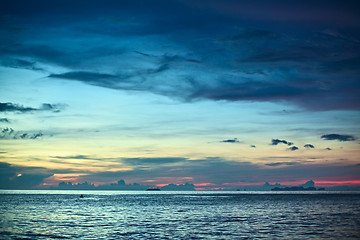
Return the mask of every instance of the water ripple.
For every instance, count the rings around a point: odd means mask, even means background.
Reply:
[[[217,193],[169,193],[153,194],[137,192],[88,192],[84,199],[79,198],[80,194],[72,192],[37,194],[28,194],[0,192],[0,234],[2,239],[105,239],[259,239],[360,239],[360,219],[360,194],[269,194]]]

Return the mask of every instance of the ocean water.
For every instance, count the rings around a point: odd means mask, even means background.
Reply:
[[[177,192],[117,191],[16,191],[0,190],[0,239],[261,239],[360,239],[360,192],[355,192],[245,192]],[[79,198],[82,193],[85,198]]]

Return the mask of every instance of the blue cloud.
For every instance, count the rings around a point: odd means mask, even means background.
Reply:
[[[240,141],[236,138],[232,139],[228,139],[220,141],[220,142],[227,143],[240,143]]]
[[[257,101],[286,102],[310,110],[359,109],[359,95],[360,85],[358,81],[360,52],[358,33],[353,21],[349,22],[350,17],[360,20],[353,10],[353,3],[342,3],[340,8],[335,7],[340,3],[333,1],[327,5],[311,3],[311,9],[315,8],[328,15],[313,16],[311,24],[300,15],[309,15],[310,2],[299,3],[295,9],[292,5],[282,3],[283,14],[295,24],[290,24],[272,13],[261,9],[272,9],[275,5],[262,1],[242,7],[244,2],[226,1],[218,8],[212,9],[220,3],[216,1],[211,6],[183,1],[161,1],[153,2],[141,1],[141,5],[130,1],[110,1],[104,4],[94,1],[86,2],[87,8],[79,8],[76,14],[71,13],[75,6],[82,6],[83,2],[71,3],[65,2],[56,8],[42,1],[33,1],[31,5],[32,12],[27,10],[28,4],[13,1],[4,5],[3,11],[18,17],[18,22],[3,13],[5,25],[2,31],[4,38],[1,43],[3,47],[0,53],[0,61],[3,66],[49,72],[49,78],[59,78],[112,89],[146,91],[168,96],[184,101],[192,101],[204,99],[234,101]],[[54,72],[46,65],[66,67],[66,72]],[[348,26],[340,24],[336,30],[331,30],[334,22],[343,23],[347,22]],[[332,9],[338,9],[339,14],[334,14]],[[249,8],[254,10],[250,12],[243,11]],[[64,13],[71,16],[64,19]],[[54,32],[54,27],[61,30]],[[289,27],[296,24],[297,28]],[[13,34],[15,28],[18,34]]]
[[[272,139],[271,145],[276,145],[281,144],[279,143],[285,144],[289,146],[293,145],[293,143],[285,140],[276,139]]]
[[[310,148],[314,149],[316,147],[314,145],[310,144],[306,144],[305,143],[304,148],[310,149]]]
[[[291,146],[293,147],[288,148],[288,150],[293,151],[295,151],[299,149],[299,148],[295,146]]]
[[[327,135],[322,135],[321,138],[325,140],[330,140],[347,141],[355,141],[356,139],[355,137],[351,135],[337,134],[325,134]]]
[[[38,111],[49,111],[58,112],[62,109],[63,109],[65,105],[61,104],[54,104],[44,103],[38,108],[29,107],[25,107],[21,105],[12,103],[11,102],[3,103],[0,102],[0,112],[9,112],[26,113]]]

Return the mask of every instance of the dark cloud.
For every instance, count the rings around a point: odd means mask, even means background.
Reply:
[[[5,127],[7,128],[3,128],[1,131],[2,134],[6,135],[10,135],[14,133],[14,130],[11,128]]]
[[[0,118],[0,122],[9,123],[11,122],[6,118]]]
[[[44,179],[49,177],[53,175],[48,169],[39,167],[25,167],[13,165],[6,163],[0,163],[0,189],[29,189],[37,187],[44,181]]]
[[[322,135],[321,138],[325,140],[330,140],[347,141],[355,141],[356,139],[355,137],[351,135],[335,134],[325,134],[327,135]]]
[[[89,72],[65,72],[67,73],[57,74],[51,74],[47,77],[54,78],[60,78],[64,79],[77,80],[89,83],[91,84],[100,85],[101,81],[104,85],[114,82],[115,79],[118,79],[118,77],[114,75],[101,73]]]
[[[302,87],[293,86],[289,84],[285,83],[271,83],[252,81],[245,81],[247,82],[240,81],[236,83],[229,83],[225,82],[221,82],[219,86],[210,88],[204,87],[195,91],[192,96],[194,98],[204,98],[216,100],[227,100],[231,101],[252,100],[261,101],[282,100],[294,98],[301,96],[304,96],[311,93],[312,90],[307,90]]]
[[[21,139],[24,139],[28,137],[28,134],[26,133],[22,134],[20,136]]]
[[[304,147],[310,149],[308,148],[313,148],[311,149],[315,148],[314,145],[310,144],[305,144]]]
[[[9,103],[0,103],[0,112],[21,112],[26,113],[24,112],[29,112],[37,110],[36,108],[26,107],[16,104],[11,103],[7,102]]]
[[[324,63],[321,67],[322,71],[327,72],[325,73],[331,72],[336,73],[340,73],[353,72],[358,74],[360,70],[359,68],[360,64],[360,56],[355,56],[357,57],[352,57],[331,62]]]
[[[21,131],[15,131],[14,129],[6,127],[6,128],[1,129],[0,135],[0,139],[37,139],[43,136],[44,134],[40,132],[36,133],[29,133]]]
[[[0,63],[3,66],[45,71],[43,66],[50,65],[65,67],[69,71],[64,73],[53,73],[49,70],[49,77],[78,81],[97,86],[115,89],[145,91],[168,96],[183,101],[192,101],[204,99],[234,101],[256,101],[285,102],[296,105],[308,110],[360,109],[359,89],[360,85],[358,80],[360,52],[359,15],[353,1],[346,2],[332,1],[326,4],[307,1],[291,4],[279,0],[271,4],[265,1],[246,3],[242,1],[211,1],[211,4],[183,1],[159,1],[155,2],[141,1],[111,1],[104,4],[94,1],[86,1],[87,8],[81,8],[86,2],[71,3],[66,1],[55,8],[50,4],[39,0],[30,4],[15,0],[5,4],[1,11],[2,17]],[[59,33],[54,33],[53,29],[60,29],[63,41],[59,41]],[[76,14],[71,10],[79,8]]]
[[[256,145],[250,145],[251,148],[256,148]]]
[[[30,139],[36,139],[44,135],[40,132],[40,133],[35,134],[30,137]]]
[[[272,163],[265,164],[266,166],[270,166],[274,167],[279,166],[289,166],[298,165],[301,163],[295,162],[276,162]]]
[[[288,148],[288,150],[293,151],[295,151],[299,149],[299,148],[295,146],[291,146],[293,147]]]
[[[272,139],[271,145],[276,145],[281,144],[279,143],[285,144],[289,146],[293,145],[293,143],[285,140],[276,139]]]
[[[25,107],[21,105],[8,102],[9,103],[0,103],[0,112],[10,112],[25,113],[37,111],[49,111],[58,112],[62,109],[63,109],[65,105],[59,104],[54,104],[44,103],[38,108],[29,107]]]
[[[265,40],[276,40],[280,38],[280,36],[273,32],[267,30],[259,29],[243,29],[245,30],[236,35],[222,38],[217,41],[222,42],[230,42],[247,41],[251,40],[251,41],[264,39]]]
[[[36,63],[31,61],[29,61],[22,59],[7,59],[3,61],[2,61],[1,65],[6,66],[4,67],[18,68],[34,70],[39,71],[43,70],[42,68],[38,67]]]
[[[228,139],[220,141],[220,142],[225,143],[240,143],[240,141],[236,138],[232,139]]]
[[[325,150],[329,150],[329,151],[333,149],[329,148],[325,148]]]

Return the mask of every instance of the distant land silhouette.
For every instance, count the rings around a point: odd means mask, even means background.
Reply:
[[[125,180],[121,179],[116,183],[112,183],[107,185],[103,185],[95,186],[94,184],[90,184],[87,182],[82,183],[74,184],[70,182],[63,182],[59,183],[57,187],[52,187],[49,189],[58,190],[146,190],[153,187],[153,186],[146,185],[142,185],[137,183],[130,184],[126,184]],[[186,183],[178,185],[174,184],[169,184],[159,188],[160,190],[171,191],[194,191],[196,190],[194,185],[192,184]]]
[[[261,191],[304,191],[308,191],[325,190],[325,188],[317,188],[315,187],[315,183],[313,180],[309,180],[304,184],[293,186],[281,185],[280,183],[270,184],[269,182],[265,182],[265,184],[261,186],[253,186],[245,188],[244,189],[244,190]],[[240,190],[242,189],[237,189]]]
[[[83,183],[61,182],[56,186],[29,187],[19,188],[10,188],[0,187],[0,189],[16,189],[51,190],[120,190],[122,191],[127,190],[131,190],[144,191],[150,188],[158,188],[163,191],[194,191],[198,190],[200,191],[204,190],[217,191],[312,191],[316,190],[339,191],[360,191],[360,186],[350,186],[346,185],[336,186],[330,186],[325,188],[316,186],[314,181],[310,180],[303,184],[299,185],[281,185],[280,183],[270,184],[268,181],[261,185],[252,185],[236,186],[230,187],[228,186],[223,188],[221,185],[216,186],[214,185],[208,188],[199,187],[191,183],[179,184],[175,184],[171,183],[164,186],[160,187],[153,185],[144,185],[137,183],[131,183],[127,184],[124,179],[121,179],[115,183],[100,185],[96,186],[92,183],[85,182]]]
[[[311,180],[302,185],[289,187],[277,187],[270,189],[273,191],[312,191],[321,190],[325,190],[325,188],[317,188],[315,187],[315,183]]]

